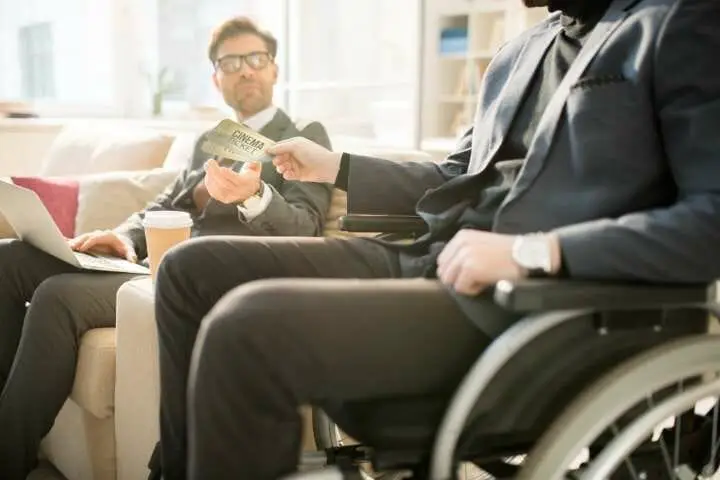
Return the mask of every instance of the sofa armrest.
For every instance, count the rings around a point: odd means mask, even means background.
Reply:
[[[496,303],[510,310],[521,312],[582,309],[601,310],[622,310],[652,308],[680,308],[705,305],[710,297],[713,287],[708,285],[662,285],[597,282],[551,279],[533,279],[518,281],[499,281],[495,287],[494,298]]]
[[[115,417],[117,464],[117,480],[133,480],[147,477],[149,473],[147,464],[155,444],[159,438],[159,428],[158,419],[160,390],[156,325],[154,311],[154,291],[152,279],[146,277],[129,281],[119,289],[117,300],[117,345],[115,403]]]

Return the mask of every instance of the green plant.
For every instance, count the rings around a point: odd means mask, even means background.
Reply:
[[[174,92],[177,90],[178,86],[174,79],[172,71],[167,67],[162,67],[157,73],[156,75],[149,75],[150,91],[151,89],[152,113],[153,116],[158,116],[162,114],[163,102],[166,95]]]

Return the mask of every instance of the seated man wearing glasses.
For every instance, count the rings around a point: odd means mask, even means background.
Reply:
[[[124,274],[83,272],[46,254],[19,240],[0,240],[0,419],[0,477],[4,480],[24,480],[35,465],[39,443],[50,429],[73,384],[79,340],[88,329],[115,326],[115,302],[117,289],[133,276]],[[194,220],[193,234],[312,236],[321,235],[333,188],[328,184],[285,181],[275,169],[249,165],[233,169],[222,166],[199,149],[205,135],[198,141],[188,167],[146,210],[180,210],[189,212]],[[329,148],[329,139],[323,126],[315,122],[303,127],[294,124],[284,112],[271,104],[277,75],[276,56],[277,42],[272,35],[260,30],[249,19],[237,18],[224,23],[213,33],[208,55],[214,67],[213,81],[227,104],[235,111],[238,120],[274,141],[301,136]],[[97,250],[134,260],[145,258],[147,252],[142,219],[145,212],[138,212],[114,230],[93,232],[69,241],[75,250]]]

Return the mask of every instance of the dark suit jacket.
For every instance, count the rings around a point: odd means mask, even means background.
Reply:
[[[313,236],[322,234],[326,214],[329,208],[333,185],[285,181],[271,165],[263,168],[261,178],[274,190],[271,202],[265,211],[248,223],[243,219],[234,205],[225,205],[211,198],[203,212],[196,211],[192,191],[205,178],[204,164],[210,156],[199,148],[205,138],[204,133],[196,143],[193,156],[189,161],[189,165],[161,195],[147,206],[145,210],[181,210],[190,212],[194,221],[193,235],[224,234],[283,236]],[[281,109],[259,133],[275,141],[302,136],[330,149],[330,141],[324,128],[318,121],[297,126]],[[144,229],[142,225],[144,211],[135,214],[114,230],[132,241],[139,259],[147,255]]]
[[[566,270],[572,278],[651,281],[655,282],[708,282],[720,276],[720,62],[716,59],[720,50],[720,0],[615,0],[588,40],[546,110],[515,185],[495,215],[492,231],[513,234],[541,231],[558,233]],[[473,205],[487,181],[491,162],[502,143],[521,100],[542,57],[561,27],[557,14],[504,46],[488,67],[474,124],[457,149],[442,165],[396,164],[370,157],[350,161],[349,210],[353,213],[421,214],[435,233],[456,222],[461,210]],[[477,314],[471,298],[457,297],[471,317]]]

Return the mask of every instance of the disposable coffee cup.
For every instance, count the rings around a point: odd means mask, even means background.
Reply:
[[[174,246],[190,238],[191,228],[193,223],[189,213],[180,211],[147,211],[144,216],[143,223],[145,230],[148,255],[148,259],[151,276],[155,278],[158,267],[164,256],[167,251]]]

